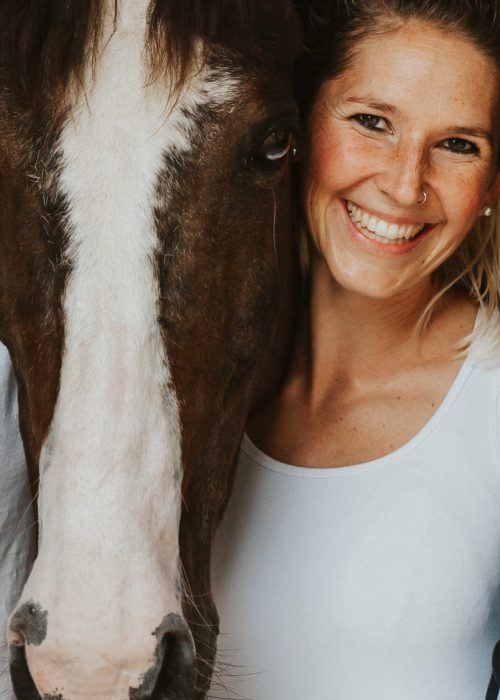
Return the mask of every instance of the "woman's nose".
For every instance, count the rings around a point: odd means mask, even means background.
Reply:
[[[397,205],[401,207],[411,207],[422,203],[424,169],[424,158],[421,150],[413,146],[400,146],[388,155],[379,174],[379,189]]]

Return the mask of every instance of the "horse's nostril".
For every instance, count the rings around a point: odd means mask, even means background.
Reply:
[[[188,626],[180,616],[175,614],[169,614],[155,632],[158,641],[156,653],[156,663],[145,675],[142,685],[136,689],[130,689],[129,698],[135,700],[190,700],[194,689],[196,677],[196,657],[193,639]]]
[[[166,616],[161,624],[154,632],[157,642],[155,652],[155,663],[146,672],[139,687],[129,689],[129,700],[191,700],[195,686],[196,672],[196,657],[193,639],[189,628],[185,621],[178,614],[171,614]],[[30,601],[19,607],[10,619],[10,668],[14,690],[18,700],[40,700],[40,695],[33,681],[27,664],[25,643],[36,647],[42,643],[46,636],[47,613],[38,605]]]
[[[13,614],[9,622],[10,634],[10,640],[15,644],[22,644],[26,643],[36,645],[40,645],[46,637],[47,631],[47,611],[43,610],[39,604],[33,601],[28,601],[20,606]]]

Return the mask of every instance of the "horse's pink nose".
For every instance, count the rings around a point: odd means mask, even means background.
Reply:
[[[128,699],[133,700],[159,700],[166,697],[178,700],[191,700],[196,680],[196,656],[192,635],[186,623],[179,615],[173,613],[166,616],[162,623],[156,631],[158,642],[155,653],[155,661],[149,668],[144,670],[141,685],[128,689]],[[27,660],[26,645],[28,645],[29,657],[36,657],[38,648],[42,656],[52,657],[52,649],[45,655],[44,642],[47,629],[47,613],[36,603],[31,602],[21,605],[10,620],[11,643],[10,650],[11,673],[14,689],[18,700],[31,700],[42,697],[56,697],[65,700],[87,700],[90,695],[71,692],[51,695],[47,695],[47,686],[50,682],[51,673],[50,662],[45,668],[43,664],[37,663],[32,675]],[[106,697],[115,698],[111,689],[96,687],[91,690],[98,697]],[[37,687],[39,677],[44,677],[44,688]],[[82,669],[82,676],[88,676],[88,669]],[[64,686],[59,676],[58,687]],[[58,666],[63,662],[60,652]],[[117,639],[115,644],[119,646],[121,640]]]

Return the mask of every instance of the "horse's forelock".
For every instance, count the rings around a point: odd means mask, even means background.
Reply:
[[[293,24],[290,15],[293,5],[289,0],[206,0],[186,0],[182,2],[174,0],[152,0],[149,10],[149,45],[153,75],[159,74],[173,67],[178,80],[182,81],[189,70],[191,61],[195,56],[194,47],[196,40],[200,39],[206,50],[210,51],[214,46],[245,56],[256,62],[267,60],[262,46],[267,46],[268,50],[280,46],[281,50],[272,51],[273,61],[279,57],[287,40],[287,32]]]
[[[0,71],[3,84],[13,97],[16,104],[26,109],[34,108],[47,102],[48,95],[52,98],[67,86],[71,76],[81,79],[89,51],[98,48],[103,6],[103,0],[70,1],[64,0],[52,0],[48,3],[37,0],[24,0],[21,4],[15,0],[4,0],[0,5]]]
[[[120,8],[120,0],[52,0],[48,3],[37,0],[1,0],[0,9],[0,74],[16,104],[28,110],[52,103],[65,94],[71,79],[82,85],[87,66],[96,61],[101,47],[103,16],[105,11],[114,13],[115,21]],[[281,28],[288,5],[287,0],[257,2],[249,0],[151,0],[148,13],[149,27],[147,40],[152,79],[167,73],[175,77],[175,84],[181,84],[189,71],[195,54],[195,44],[204,46],[207,51],[214,45],[241,52],[259,51],[255,40],[257,23],[261,35],[263,24],[283,40]]]

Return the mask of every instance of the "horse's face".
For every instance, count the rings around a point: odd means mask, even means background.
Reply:
[[[255,35],[257,51],[249,57],[221,51],[193,71],[175,96],[162,79],[149,82],[144,47],[146,15],[143,1],[122,2],[116,24],[104,13],[102,51],[84,86],[69,90],[64,117],[37,124],[4,93],[0,102],[0,334],[12,353],[19,385],[21,425],[33,484],[39,483],[39,553],[30,577],[10,622],[13,679],[18,697],[135,699],[201,697],[208,686],[217,621],[210,598],[208,567],[210,544],[251,397],[271,354],[279,359],[276,338],[283,329],[277,324],[293,275],[288,167],[295,110],[290,87],[294,19],[282,3],[261,4],[263,31]]]

